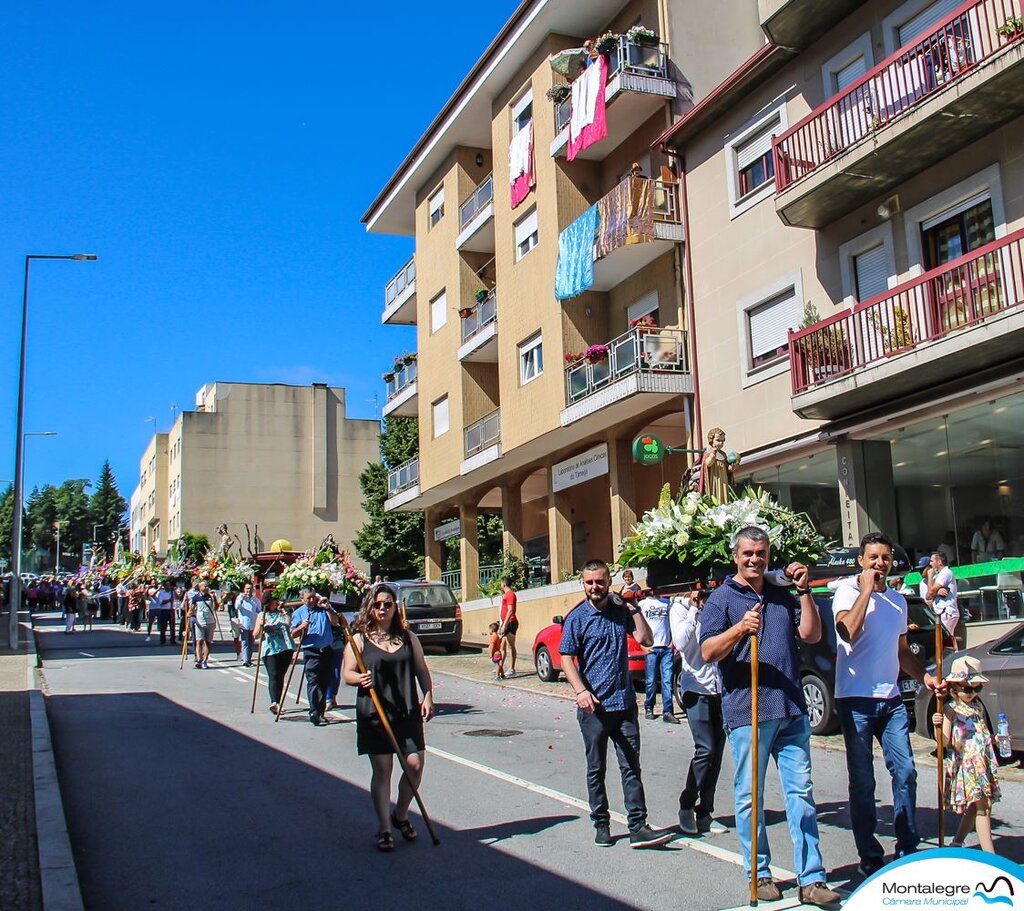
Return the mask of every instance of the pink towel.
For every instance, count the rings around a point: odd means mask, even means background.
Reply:
[[[511,208],[515,209],[527,196],[535,183],[533,139],[533,124],[532,119],[510,143],[510,173],[512,178],[510,184],[510,194]]]
[[[567,160],[572,161],[582,151],[604,138],[607,134],[607,128],[605,94],[607,82],[607,60],[602,54],[595,65],[599,68],[598,83],[597,88],[593,101],[594,107],[592,119],[577,131],[573,129],[573,125],[570,121],[569,139],[567,153]],[[582,80],[586,74],[577,77]]]

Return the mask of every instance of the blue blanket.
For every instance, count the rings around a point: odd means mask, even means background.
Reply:
[[[555,279],[555,297],[561,301],[572,298],[591,288],[594,282],[593,265],[593,249],[599,226],[599,216],[596,204],[590,208],[560,233],[558,245],[558,256]]]

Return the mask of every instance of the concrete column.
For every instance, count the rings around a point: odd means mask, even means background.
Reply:
[[[521,491],[522,484],[509,482],[501,485],[501,501],[503,525],[503,549],[521,558],[524,556],[523,528],[523,517]]]
[[[434,539],[434,531],[440,523],[440,511],[435,508],[425,509],[425,521],[424,525],[425,537],[425,577],[434,580],[440,580],[443,572],[443,542],[439,542]]]
[[[567,491],[554,492],[551,488],[551,472],[549,468],[548,519],[551,583],[561,582],[562,573],[573,573],[571,510]]]
[[[837,447],[837,462],[839,481],[843,545],[850,547],[857,546],[862,536],[870,531],[881,531],[895,538],[898,532],[891,452],[890,443],[883,441],[842,440]]]
[[[311,454],[312,458],[311,473],[311,509],[314,513],[325,511],[328,505],[328,474],[327,470],[328,454],[327,428],[328,398],[326,385],[315,383],[311,385]]]
[[[461,527],[460,550],[460,557],[462,592],[462,600],[471,600],[480,597],[479,580],[479,552],[477,518],[478,512],[477,507],[461,505],[459,509],[459,516]]]
[[[634,465],[632,457],[630,441],[612,438],[608,440],[611,525],[612,547],[615,552],[609,556],[615,560],[619,543],[630,533],[637,520],[637,504],[634,479]]]

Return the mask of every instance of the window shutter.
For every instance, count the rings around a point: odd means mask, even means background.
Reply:
[[[433,435],[435,439],[449,430],[449,398],[446,396],[434,403],[432,408],[433,416]]]
[[[652,313],[659,309],[659,300],[657,291],[653,291],[645,295],[629,307],[627,313],[627,319],[630,322]]]
[[[444,206],[444,190],[442,186],[429,200],[429,213],[432,217]]]
[[[864,55],[860,55],[854,60],[834,73],[835,85],[835,89],[836,93],[840,93],[855,82],[867,72],[866,61]]]
[[[446,293],[443,293],[431,302],[431,332],[435,332],[446,324],[447,320],[447,308]]]
[[[755,358],[783,347],[788,343],[788,330],[797,326],[802,318],[793,288],[781,295],[748,311],[751,354]]]
[[[921,223],[921,231],[927,231],[976,206],[991,198],[991,191],[987,189],[949,208],[927,219]]]
[[[865,301],[888,290],[889,271],[884,243],[879,245],[863,253],[853,257],[856,286],[856,296],[858,301]]]
[[[537,230],[537,209],[535,208],[515,225],[515,239],[517,247],[532,234]]]
[[[764,128],[764,130],[742,144],[735,149],[738,169],[743,170],[752,163],[760,159],[771,150],[773,136],[780,126],[777,117],[773,122]]]
[[[912,42],[926,32],[933,26],[953,13],[957,8],[963,4],[963,0],[936,0],[898,28],[898,45],[902,47]]]

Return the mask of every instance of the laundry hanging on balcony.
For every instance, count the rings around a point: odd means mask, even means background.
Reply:
[[[571,108],[567,154],[567,160],[572,161],[582,151],[604,138],[607,134],[605,100],[608,66],[606,58],[601,54],[596,64],[589,67],[572,83]]]
[[[627,177],[610,192],[600,199],[598,203],[600,229],[597,238],[597,259],[620,247],[655,240],[653,201],[654,180],[640,177]]]
[[[532,117],[525,127],[519,130],[513,138],[509,147],[510,193],[511,208],[515,209],[524,200],[535,183],[533,144],[533,122]]]
[[[555,278],[555,295],[558,300],[565,300],[577,296],[592,287],[594,280],[593,264],[594,258],[594,244],[599,226],[599,215],[597,206],[592,206],[559,234],[558,255]]]

